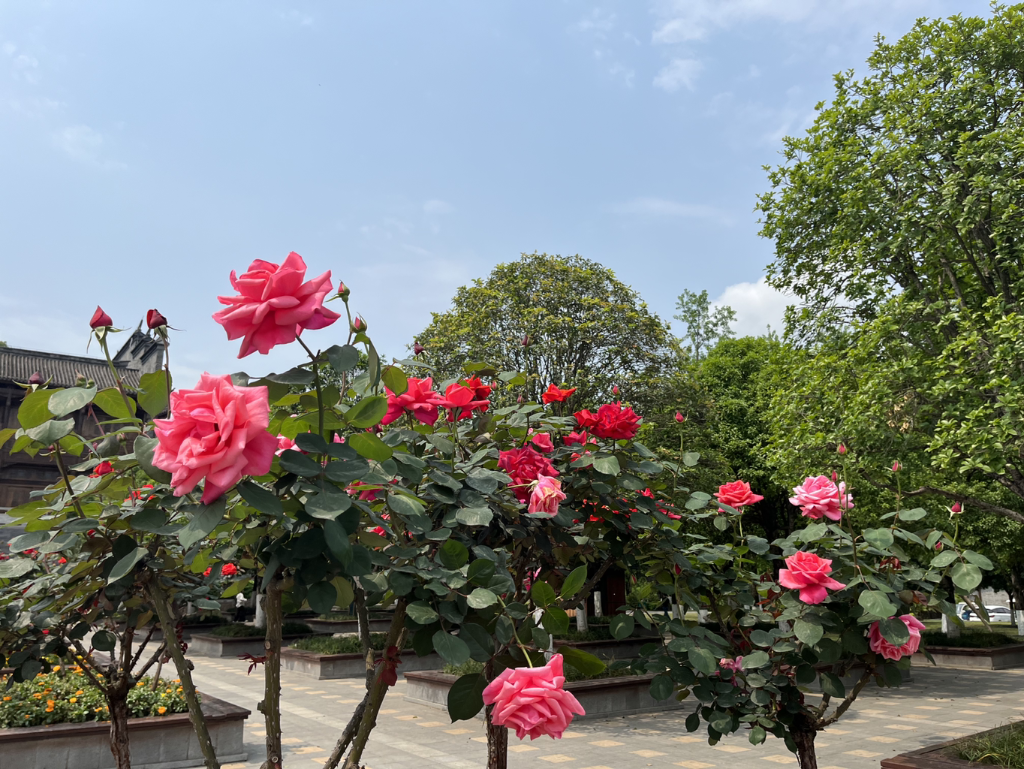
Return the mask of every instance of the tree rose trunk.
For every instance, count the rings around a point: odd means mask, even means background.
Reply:
[[[264,604],[266,620],[265,649],[266,660],[264,665],[265,679],[265,693],[260,709],[265,718],[266,732],[266,760],[261,769],[279,769],[283,766],[280,704],[281,696],[281,654],[283,617],[282,612],[282,585],[279,577],[274,577],[268,586]]]
[[[110,747],[116,763],[117,769],[131,769],[130,750],[128,731],[128,719],[127,692],[122,686],[118,686],[115,690],[111,691],[108,698],[108,705],[110,716]]]
[[[805,716],[800,715],[792,727],[792,734],[797,747],[797,756],[800,769],[817,769],[815,745],[816,730],[812,722]]]
[[[491,718],[493,706],[486,706],[486,726],[488,753],[487,769],[507,769],[508,733],[507,727],[493,724]]]

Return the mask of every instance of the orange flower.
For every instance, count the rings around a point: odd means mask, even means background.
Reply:
[[[71,697],[69,700],[69,702],[73,704],[77,702],[77,697]]]
[[[34,693],[33,696],[36,699],[41,699],[43,695],[42,693],[36,692],[38,693]]]
[[[167,709],[167,708],[162,706],[157,709],[158,714],[162,715],[166,713]]]

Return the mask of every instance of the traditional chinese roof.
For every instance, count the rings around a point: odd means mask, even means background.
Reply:
[[[8,347],[0,347],[0,383],[11,382],[25,383],[36,371],[46,380],[50,380],[50,386],[73,387],[80,376],[93,381],[102,389],[115,386],[114,377],[105,359],[70,355]],[[114,364],[125,383],[131,387],[138,387],[141,374],[157,370],[162,364],[162,347],[160,343],[137,330],[114,357]]]

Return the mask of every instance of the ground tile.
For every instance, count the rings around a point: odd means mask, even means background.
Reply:
[[[562,754],[552,754],[554,755],[540,757],[540,760],[552,763],[563,763],[575,761],[576,759],[570,756]]]
[[[651,758],[666,755],[665,753],[657,751],[645,749],[643,750],[632,751],[633,754],[646,758]]]

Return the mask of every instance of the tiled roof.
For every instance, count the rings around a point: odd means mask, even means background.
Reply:
[[[33,373],[39,372],[45,380],[51,379],[51,386],[68,387],[74,386],[79,375],[95,381],[98,387],[102,389],[115,386],[115,381],[106,361],[107,360],[6,347],[0,347],[0,382],[12,382],[26,383]],[[119,361],[115,364],[126,384],[137,388],[142,371],[125,361]]]

